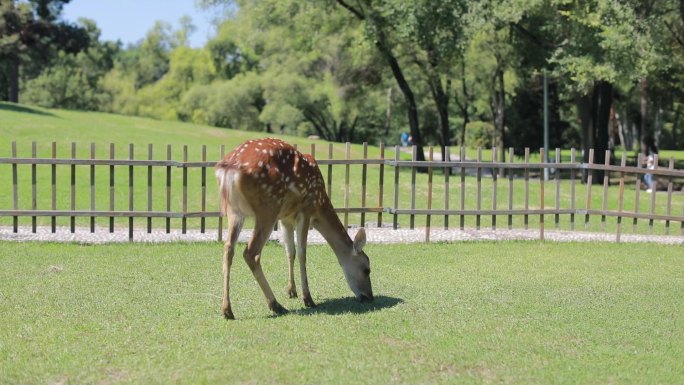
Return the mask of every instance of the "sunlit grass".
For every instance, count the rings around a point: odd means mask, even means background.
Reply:
[[[233,267],[232,295],[236,321],[225,321],[220,313],[222,247],[217,243],[143,245],[125,244],[98,246],[0,242],[0,384],[51,383],[274,383],[291,384],[314,383],[677,383],[684,375],[684,262],[680,247],[651,244],[562,244],[523,242],[393,245],[368,245],[376,302],[362,305],[352,299],[336,259],[326,245],[309,247],[309,282],[317,308],[307,310],[299,300],[286,298],[286,264],[282,247],[269,243],[264,252],[263,267],[280,302],[292,311],[289,315],[272,318],[259,289],[244,262],[238,256]]]
[[[71,158],[71,142],[77,142],[76,153],[77,158],[90,158],[91,143],[95,143],[95,158],[110,158],[110,142],[115,144],[115,159],[129,159],[130,143],[134,143],[134,159],[148,159],[148,143],[154,143],[152,159],[167,160],[167,145],[171,146],[171,160],[183,161],[187,145],[187,159],[192,162],[203,161],[202,146],[206,146],[206,161],[215,161],[221,157],[221,145],[227,152],[243,141],[272,134],[221,129],[205,126],[107,114],[56,110],[30,109],[26,112],[0,110],[0,157],[10,157],[11,142],[16,140],[18,157],[31,157],[31,142],[37,141],[37,157],[52,157],[51,141],[57,141],[57,158]],[[449,192],[447,196],[445,179],[441,169],[434,169],[431,209],[461,209],[462,196],[465,210],[487,209],[536,209],[541,207],[541,187],[538,170],[532,170],[526,186],[523,172],[515,172],[511,190],[508,176],[496,178],[496,206],[494,198],[494,178],[486,175],[481,179],[478,207],[478,181],[471,170],[464,179],[464,189],[461,185],[460,168],[449,179]],[[368,165],[366,171],[366,207],[410,209],[413,195],[416,209],[428,208],[428,173],[417,173],[414,187],[410,168],[402,168],[399,173],[398,202],[395,206],[395,168],[384,165],[382,205],[379,198],[380,165]],[[603,185],[581,185],[579,171],[576,176],[573,207],[572,185],[566,173],[557,185],[554,179],[544,183],[544,208],[604,209]],[[684,212],[684,194],[675,194],[669,202],[666,193],[660,191],[651,203],[652,195],[640,190],[638,200],[634,175],[626,175],[622,210],[630,212],[637,212],[648,213],[678,215]],[[205,211],[218,211],[217,194],[212,168],[205,169],[205,188],[202,190],[202,170],[194,168],[187,171],[188,185],[186,203],[188,212],[202,211],[203,194]],[[583,215],[546,215],[545,227],[552,228],[616,232],[617,218],[590,216],[587,221]],[[624,219],[621,232],[681,234],[681,223],[640,220],[633,227],[633,220]],[[90,166],[75,166],[75,210],[89,210],[91,201]],[[130,207],[129,167],[125,166],[115,166],[114,210],[128,211]],[[94,188],[95,210],[110,210],[110,167],[96,167]],[[451,216],[447,218],[450,227],[468,226],[508,228],[509,216]],[[71,166],[57,166],[56,209],[71,210]],[[133,210],[148,210],[148,167],[134,167]],[[36,208],[44,210],[51,209],[51,166],[39,165],[37,169],[37,190]],[[166,168],[154,167],[152,171],[152,211],[166,211]],[[31,165],[21,165],[17,167],[18,185],[18,207],[23,210],[32,208]],[[336,208],[344,207],[347,180],[345,165],[335,165],[332,169],[332,199]],[[354,165],[349,168],[349,207],[362,207],[362,166]],[[10,165],[0,165],[0,209],[12,209],[12,171]],[[183,169],[171,167],[172,194],[170,201],[171,211],[183,211]],[[311,143],[316,144],[315,152],[318,159],[329,159],[329,143],[294,137],[283,138],[294,143],[304,152],[311,152]],[[619,207],[619,174],[611,174],[605,205],[606,210],[617,211]],[[510,224],[512,228],[539,227],[539,215],[510,217]],[[427,217],[402,215],[397,218],[398,227],[425,226]],[[345,144],[333,144],[332,159],[346,158]],[[350,159],[363,158],[363,146],[351,145]],[[393,215],[384,212],[379,219],[385,225],[393,225]],[[380,154],[378,147],[368,146],[368,158],[378,159]],[[444,227],[444,216],[432,216],[431,226]],[[349,214],[348,224],[361,224],[361,214]],[[378,214],[367,214],[364,219],[368,223],[378,223]],[[212,218],[205,220],[207,228],[216,228],[219,220]],[[385,159],[394,159],[394,146],[387,146]],[[489,162],[493,156],[491,150],[482,150],[482,159]],[[109,218],[97,218],[97,227],[108,227]],[[57,218],[57,226],[69,226],[69,217]],[[467,149],[466,155],[469,160],[477,159],[477,150]],[[564,163],[570,160],[570,150],[563,150],[560,157]],[[190,228],[200,227],[200,219],[187,219]],[[165,227],[166,219],[153,219],[154,227]],[[134,219],[134,226],[146,227],[147,219]],[[77,218],[77,225],[89,226],[89,218]],[[116,226],[128,226],[128,219],[116,219]],[[38,218],[39,225],[50,225],[50,218]],[[31,225],[31,218],[24,217],[19,220],[21,225]],[[12,218],[2,217],[0,225],[11,225]],[[181,220],[175,218],[170,224],[175,228],[181,227]],[[403,160],[410,159],[411,155],[405,151],[399,154]],[[324,177],[328,181],[328,166],[321,166]],[[538,153],[531,153],[530,162],[539,161]],[[515,163],[525,161],[516,154]],[[450,153],[458,154],[460,149],[452,148]]]

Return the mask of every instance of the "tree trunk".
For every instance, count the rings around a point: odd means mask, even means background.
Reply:
[[[377,34],[374,43],[387,62],[404,97],[407,107],[408,121],[413,142],[417,147],[417,160],[424,161],[425,159],[422,137],[419,126],[419,120],[417,107],[414,95],[409,84],[406,80],[397,59],[392,52],[392,48],[387,45],[387,40],[384,34],[384,31],[381,26],[373,25],[376,29]],[[348,10],[360,20],[373,24],[374,23],[368,21],[361,8],[358,9],[343,0],[337,0],[337,4]]]
[[[582,130],[582,163],[589,163],[589,151],[594,145],[593,127],[592,114],[592,104],[590,95],[578,95],[576,98],[576,102]],[[582,182],[586,183],[588,179],[588,174],[586,169],[582,169]]]
[[[617,131],[621,146],[622,146],[623,151],[627,151],[630,149],[626,141],[624,127],[621,120],[620,114],[619,114],[616,109],[614,115],[614,120],[617,127]]]
[[[465,146],[465,136],[467,125],[470,121],[469,116],[469,98],[467,88],[465,72],[465,65],[466,64],[462,63],[461,70],[461,81],[463,97],[463,103],[459,102],[458,98],[454,97],[455,102],[459,108],[463,119],[463,123],[460,131],[459,142],[459,146]]]
[[[594,93],[595,94],[594,101],[595,105],[593,109],[595,114],[594,119],[595,123],[593,126],[595,129],[595,163],[604,165],[606,152],[608,148],[609,134],[610,111],[613,99],[613,88],[612,84],[606,81],[601,81],[595,86]],[[594,174],[594,183],[602,184],[605,173],[603,170],[596,170]]]
[[[502,61],[497,58],[498,67],[497,71],[496,105],[495,127],[498,134],[498,142],[497,144],[499,156],[499,161],[505,161],[505,89],[503,65]],[[504,169],[499,169],[502,174]]]
[[[639,82],[640,94],[640,123],[638,136],[639,140],[643,139],[645,137],[649,134],[648,103],[648,80],[646,77],[642,77]]]
[[[408,119],[413,144],[417,146],[417,160],[421,161],[425,160],[422,137],[419,127],[419,120],[417,106],[413,92],[410,86],[404,77],[403,72],[396,58],[392,53],[389,48],[385,46],[381,39],[377,39],[376,45],[385,58],[389,65],[406,102]]]
[[[449,110],[449,100],[448,91],[445,91],[442,85],[441,78],[432,70],[430,77],[430,86],[435,104],[438,114],[440,129],[439,143],[441,148],[442,159],[446,161],[446,151],[445,147],[450,144]],[[447,89],[449,86],[447,83]]]
[[[387,88],[387,102],[386,113],[385,132],[385,136],[386,138],[389,134],[391,128],[392,106],[392,87]]]
[[[13,103],[19,103],[19,57],[14,57],[10,59],[9,70],[9,101]]]

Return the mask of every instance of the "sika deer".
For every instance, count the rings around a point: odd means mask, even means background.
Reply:
[[[215,166],[221,199],[221,211],[228,219],[228,234],[224,249],[223,271],[224,275],[224,288],[222,310],[226,319],[234,319],[230,299],[230,270],[237,240],[245,218],[249,216],[255,217],[255,226],[253,234],[244,252],[244,258],[265,296],[270,310],[278,314],[288,312],[277,301],[265,277],[260,264],[262,249],[278,219],[283,227],[286,252],[289,264],[288,295],[292,298],[297,296],[294,278],[294,265],[295,253],[299,254],[299,263],[303,301],[307,307],[315,306],[309,290],[306,268],[306,243],[310,225],[320,232],[332,248],[342,268],[349,286],[358,300],[363,302],[373,300],[368,256],[362,250],[366,241],[365,230],[361,227],[353,242],[336,214],[324,188],[324,181],[313,157],[299,152],[290,145],[278,139],[261,139],[249,141],[237,147]],[[297,239],[295,248],[295,230]]]

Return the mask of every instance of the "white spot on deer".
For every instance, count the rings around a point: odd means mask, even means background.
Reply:
[[[259,167],[262,167],[263,165],[263,161],[259,161],[258,164]]]

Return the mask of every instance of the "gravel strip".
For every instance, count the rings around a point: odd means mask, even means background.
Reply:
[[[91,233],[88,227],[78,227],[74,234],[66,227],[58,227],[54,234],[49,227],[38,227],[34,234],[29,226],[20,226],[16,234],[10,226],[0,226],[0,240],[23,242],[33,241],[90,244],[119,243],[128,242],[128,229],[122,228],[110,234],[107,228],[96,228],[95,233]],[[448,230],[432,229],[430,235],[430,242],[491,241],[517,240],[539,241],[539,230],[477,229],[452,229]],[[156,229],[149,233],[144,229],[134,229],[133,241],[139,243],[190,242],[217,242],[216,230],[202,233],[198,230],[188,230],[184,235],[180,230],[174,229],[168,234],[163,230]],[[368,243],[420,243],[425,241],[425,228],[394,230],[390,227],[372,227],[367,229]],[[616,238],[615,234],[574,231],[546,230],[544,234],[546,241],[561,242],[615,242]],[[646,235],[623,234],[620,241],[634,243],[649,242],[676,245],[684,245],[684,236]],[[309,235],[309,244],[321,244],[326,242],[316,230],[310,230]],[[251,230],[245,228],[240,235],[239,242],[246,242],[251,235]],[[274,231],[271,235],[270,240],[282,242],[282,231]],[[357,230],[350,228],[349,233],[353,237]]]

